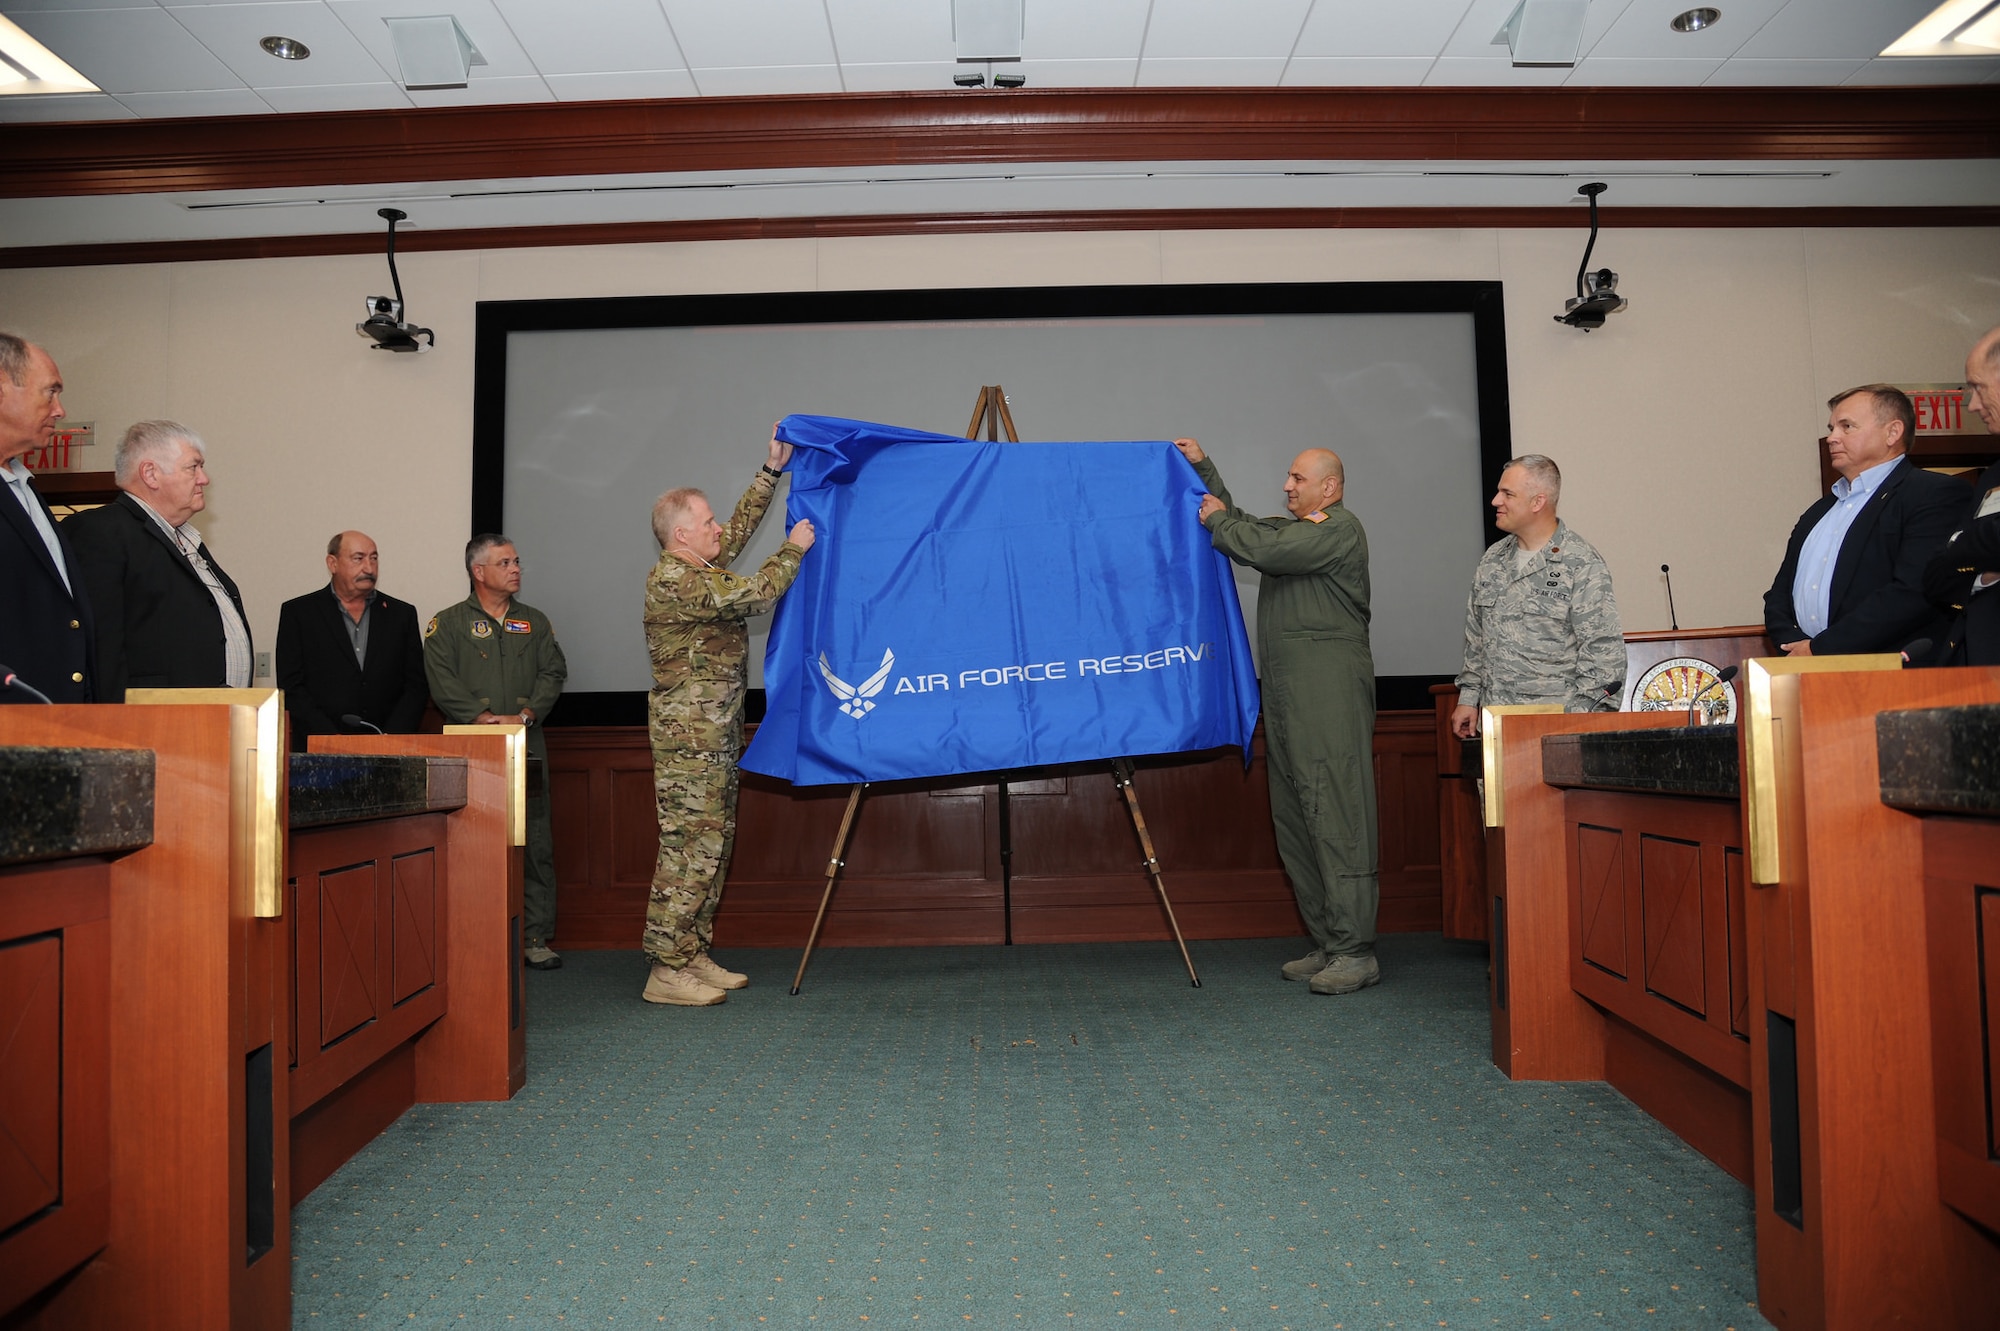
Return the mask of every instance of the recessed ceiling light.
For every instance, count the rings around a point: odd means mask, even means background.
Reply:
[[[1690,33],[1702,30],[1712,26],[1720,20],[1721,11],[1712,7],[1700,7],[1680,13],[1671,20],[1669,25],[1672,30],[1678,33]]]
[[[308,59],[311,53],[309,48],[300,40],[283,36],[274,35],[262,38],[259,45],[266,53],[283,60],[294,61]]]
[[[1881,52],[1882,56],[1947,57],[1992,57],[2000,47],[2000,4],[1993,0],[1947,0]]]
[[[97,93],[101,90],[7,18],[0,16],[0,94],[17,95],[71,94]]]

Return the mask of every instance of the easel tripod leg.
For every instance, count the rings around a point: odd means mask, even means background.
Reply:
[[[852,788],[827,866],[825,888],[799,965],[790,992],[794,997],[799,994],[804,974],[820,933],[843,861],[844,852],[856,815],[860,798],[867,783],[857,783]]]
[[[1130,759],[1118,759],[1112,765],[1114,780],[1122,791],[1145,857],[1145,866],[1158,893],[1193,986],[1200,987],[1201,983],[1193,964],[1166,890],[1158,860],[1140,808],[1133,780],[1134,770]]]

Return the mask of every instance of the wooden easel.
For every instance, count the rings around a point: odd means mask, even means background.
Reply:
[[[1166,890],[1160,866],[1139,803],[1134,781],[1134,766],[1131,758],[1118,758],[1110,763],[1111,774],[1123,796],[1144,856],[1143,864],[1157,892],[1194,988],[1201,986]],[[790,993],[796,997],[823,925],[840,870],[844,867],[843,855],[857,815],[862,794],[869,782],[853,784],[825,872],[825,888]],[[1002,386],[982,386],[965,438],[976,439],[984,422],[988,441],[998,441],[1003,430],[1008,442],[1020,442]],[[1006,942],[1011,944],[1011,849],[1007,811],[1007,779],[1000,779],[1001,857],[1003,876],[1003,914]]]

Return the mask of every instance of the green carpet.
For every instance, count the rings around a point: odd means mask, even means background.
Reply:
[[[530,974],[529,1084],[508,1104],[418,1107],[294,1209],[294,1321],[484,1326],[507,1324],[1282,1328],[1606,1326],[1768,1327],[1756,1310],[1751,1196],[1603,1083],[1508,1083],[1488,1061],[1484,949],[1425,935],[1385,936],[1383,984],[1329,999],[1276,976],[1298,939],[1191,944],[1205,986],[1192,989],[1170,944],[822,950],[796,999],[787,993],[796,952],[719,953],[754,982],[716,1009],[665,1009],[639,1001],[645,969],[638,953],[568,953],[564,970]]]

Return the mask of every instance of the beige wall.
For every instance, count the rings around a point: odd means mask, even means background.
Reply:
[[[464,595],[459,561],[469,522],[474,307],[477,300],[943,286],[1498,278],[1505,283],[1510,397],[1516,450],[1548,452],[1565,468],[1564,514],[1610,561],[1628,629],[1667,627],[1659,563],[1671,562],[1683,625],[1753,624],[1791,523],[1818,491],[1814,444],[1830,392],[1867,380],[1956,381],[1972,338],[2000,321],[2000,231],[1986,229],[1834,230],[1614,230],[1603,234],[1593,261],[1616,268],[1633,307],[1598,333],[1578,333],[1551,320],[1573,286],[1581,229],[1060,234],[762,241],[402,255],[400,268],[413,313],[438,331],[438,351],[419,357],[375,353],[351,332],[364,296],[388,286],[379,256],[0,272],[0,325],[48,346],[65,373],[71,417],[94,422],[109,442],[136,418],[170,415],[206,436],[215,482],[203,532],[245,593],[260,650],[272,645],[279,602],[321,584],[324,537],[347,525],[365,528],[383,547],[384,588],[430,611]],[[524,596],[535,601],[531,549]]]

